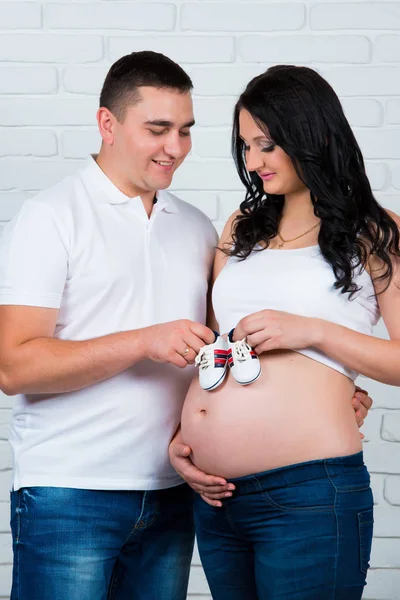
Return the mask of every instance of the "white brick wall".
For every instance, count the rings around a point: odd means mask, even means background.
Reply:
[[[205,211],[219,228],[242,199],[241,186],[229,157],[229,129],[234,99],[249,79],[274,63],[290,62],[314,66],[332,83],[342,99],[344,107],[364,151],[372,184],[383,204],[399,213],[400,167],[400,2],[295,0],[291,1],[208,0],[75,0],[0,0],[0,226],[14,214],[27,196],[54,183],[75,170],[87,154],[97,150],[99,138],[94,121],[98,92],[109,65],[120,56],[131,51],[146,48],[162,51],[181,63],[192,76],[195,84],[195,108],[197,121],[192,155],[178,173],[174,185],[182,197]],[[400,396],[399,390],[369,381],[362,381],[374,397],[374,408],[364,427],[366,436],[365,453],[371,472],[376,505],[375,541],[365,598],[371,600],[398,600],[400,585]],[[6,440],[12,399],[0,397],[0,598],[9,598],[11,557],[8,521],[8,491],[10,456]],[[209,599],[207,586],[196,554],[190,582],[190,600]],[[376,333],[385,334],[382,325]]]

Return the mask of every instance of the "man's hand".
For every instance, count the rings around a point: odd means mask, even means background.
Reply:
[[[199,323],[188,320],[179,320],[152,326],[142,329],[142,340],[144,351],[146,358],[158,362],[170,363],[182,368],[194,363],[195,358],[199,351],[203,346],[214,342],[215,336],[211,329]]]
[[[353,398],[352,403],[355,413],[356,420],[359,428],[361,428],[364,423],[364,419],[368,416],[368,412],[371,407],[373,402],[371,398],[369,397],[368,392],[356,386],[356,390]],[[364,436],[360,431],[360,435],[363,440]]]
[[[191,448],[182,442],[178,434],[172,441],[169,448],[169,455],[171,464],[177,472],[196,492],[200,494],[204,501],[210,505],[216,507],[222,507],[221,499],[231,496],[235,486],[227,481],[223,478],[207,474],[203,472],[194,465],[190,458]]]

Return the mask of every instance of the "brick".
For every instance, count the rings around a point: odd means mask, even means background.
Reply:
[[[240,66],[228,67],[193,67],[191,74],[196,94],[200,96],[232,96],[236,97],[242,92],[249,81],[254,77],[265,71],[269,65],[264,66],[259,65],[252,67],[244,67]]]
[[[53,67],[44,67],[36,66],[34,67],[12,67],[14,68],[4,67],[0,67],[0,94],[41,94],[56,93],[58,88],[58,79],[57,70]]]
[[[108,54],[111,61],[114,61],[120,57],[131,52],[147,49],[165,54],[173,60],[179,63],[228,63],[233,61],[235,56],[235,39],[231,36],[217,36],[207,35],[207,37],[201,36],[160,36],[113,37],[109,38],[109,49]]]
[[[382,163],[378,163],[366,162],[366,170],[372,189],[376,191],[384,189],[387,183],[388,179],[388,170],[387,165]]]
[[[0,470],[0,501],[8,502],[10,497],[10,492],[12,476],[10,470],[3,470],[5,471]],[[1,576],[0,581],[1,583]]]
[[[90,154],[98,153],[101,143],[101,137],[98,130],[94,128],[90,130],[83,130],[67,131],[63,133],[61,142],[62,148],[62,155],[66,158],[86,158]]]
[[[68,92],[82,94],[93,94],[99,97],[101,89],[110,66],[109,64],[104,66],[84,66],[66,67],[63,73],[62,80],[63,88]]]
[[[385,480],[384,491],[384,497],[386,501],[390,504],[394,506],[400,506],[400,475],[387,476]]]
[[[390,100],[386,103],[386,107],[387,121],[390,124],[400,124],[400,100],[394,99]]]
[[[9,531],[10,529],[10,509],[8,500],[7,502],[2,501],[1,503],[0,501],[0,532],[5,533]]]
[[[385,194],[376,194],[375,196],[378,201],[383,207],[396,213],[400,212],[399,200],[399,196],[396,194]]]
[[[398,62],[398,58],[400,51],[400,35],[381,35],[376,37],[375,44],[375,50],[377,58],[382,62]]]
[[[363,153],[365,159],[400,159],[400,134],[393,129],[380,129],[358,129],[354,131],[355,135]]]
[[[42,32],[39,34],[2,34],[0,38],[0,61],[21,62],[34,62],[69,63],[92,62],[101,60],[103,56],[103,45],[102,36],[98,35],[67,35],[47,33]]]
[[[196,124],[202,127],[217,126],[231,126],[233,121],[233,112],[234,106],[237,100],[236,96],[221,98],[216,98],[212,97],[200,98],[194,95],[194,111],[196,120]]]
[[[394,507],[382,506],[380,507],[375,507],[374,512],[374,537],[392,538],[390,537],[400,538],[400,507]]]
[[[246,4],[240,3],[219,4],[215,3],[203,3],[183,4],[181,10],[181,19],[180,24],[182,30],[201,31],[289,31],[301,29],[305,22],[305,8],[302,4],[288,3],[273,3],[263,4],[246,2]]]
[[[41,190],[56,184],[67,176],[72,174],[82,165],[82,161],[62,161],[38,159],[34,160],[14,159],[3,159],[0,163],[0,189],[6,190],[16,188],[23,190]]]
[[[11,565],[0,565],[0,594],[9,600],[10,589],[11,590],[12,573],[12,569]]]
[[[392,184],[395,189],[400,190],[400,164],[398,163],[394,163],[391,167],[391,178]],[[398,408],[398,407],[399,406],[395,407]]]
[[[0,192],[0,221],[7,221],[11,219],[20,209],[27,196],[23,193],[14,191],[8,192]],[[4,404],[1,398],[0,402],[1,410],[5,409],[4,408]]]
[[[1,440],[0,443],[0,470],[10,469],[12,465],[11,449],[9,444],[8,441]]]
[[[10,533],[0,533],[0,564],[12,564],[13,557],[12,550],[12,539]]]
[[[375,99],[363,98],[346,98],[341,101],[346,117],[352,127],[376,127],[382,124],[383,118],[383,109],[381,104]]]
[[[49,130],[30,129],[23,129],[12,127],[7,128],[0,128],[0,156],[53,156],[57,154],[57,138],[54,132]]]
[[[362,385],[365,386],[368,391],[370,396],[373,400],[375,408],[392,409],[398,409],[399,405],[399,388],[394,386],[387,385],[368,379],[366,382],[362,381]],[[387,337],[387,335],[383,335],[379,337]],[[378,335],[376,331],[374,330],[375,334]]]
[[[84,125],[95,125],[98,102],[97,98],[62,98],[58,97],[50,98],[3,98],[0,98],[0,126],[7,126],[22,125],[27,126],[32,125],[36,126],[45,125],[71,125],[75,126]]]
[[[237,210],[239,209],[240,204],[245,198],[245,192],[243,187],[243,191],[239,192],[234,192],[220,193],[219,196],[221,208],[221,220],[226,222],[231,215]]]
[[[196,162],[193,160],[187,160],[184,164],[177,172],[174,178],[174,190],[196,190],[200,189],[208,191],[225,190],[240,190],[242,185],[238,177],[234,166],[231,161],[223,160],[203,162]],[[1,184],[1,176],[0,178],[0,186]]]
[[[371,441],[378,441],[380,437],[380,434],[382,422],[382,411],[374,408],[370,410],[368,415],[361,430],[364,435],[364,442],[368,443]]]
[[[10,424],[11,420],[11,411],[8,409],[2,409],[1,407],[0,412],[0,441],[6,441],[8,440]]]
[[[382,474],[370,473],[370,478],[371,482],[370,484],[373,492],[374,502],[374,506],[379,506],[384,505],[384,509],[388,508],[383,497],[383,492],[385,477],[386,476]]]
[[[382,432],[382,439],[392,442],[400,442],[400,412],[396,412],[392,414],[390,413],[383,415]]]
[[[400,539],[392,538],[376,538],[373,540],[370,564],[374,568],[391,568],[400,569]]]
[[[363,448],[365,455],[365,461],[370,471],[376,473],[396,474],[400,473],[400,444],[394,444],[386,442],[379,442],[374,440],[374,441],[364,445]]]
[[[385,568],[383,569],[370,569],[368,573],[366,590],[363,595],[363,600],[399,600],[398,591],[400,588],[400,571]]]
[[[0,389],[0,407],[3,408],[13,408],[15,400],[13,396],[6,396]],[[1,160],[0,163],[1,165]],[[0,487],[1,489],[1,484]]]
[[[0,2],[0,26],[2,30],[11,29],[39,29],[42,23],[41,10],[41,5],[37,2],[9,2]]]
[[[367,67],[333,67],[327,71],[324,71],[323,75],[333,87],[339,96],[375,96],[400,95],[400,67],[388,66],[369,66]]]
[[[352,29],[367,29],[371,30],[390,29],[398,29],[400,26],[400,3],[388,2],[363,2],[353,3],[320,3],[310,8],[310,27],[315,30]]]
[[[280,36],[272,35],[268,36],[248,35],[238,39],[239,54],[245,62],[250,62],[305,63],[317,62],[322,63],[369,63],[371,55],[371,43],[366,36],[320,36],[302,35]]]
[[[183,200],[191,204],[203,212],[213,221],[217,220],[219,215],[218,204],[218,197],[216,194],[200,191],[189,191],[181,190],[175,194]],[[173,188],[170,189],[173,191]]]
[[[194,150],[197,155],[201,157],[212,158],[229,158],[231,155],[231,130],[227,128],[215,129],[212,130],[208,129],[195,128],[193,132],[193,138]]]
[[[49,4],[44,6],[45,21],[48,27],[56,29],[109,29],[167,31],[171,30],[175,27],[176,9],[175,4],[169,3],[120,2],[114,1],[109,3],[91,2],[79,4],[74,2]]]
[[[203,569],[199,566],[192,566],[190,573],[189,586],[188,590],[189,594],[199,594],[208,592],[208,586]]]

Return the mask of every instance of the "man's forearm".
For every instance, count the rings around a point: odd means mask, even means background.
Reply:
[[[37,338],[19,345],[10,356],[8,363],[0,366],[1,389],[8,395],[20,393],[60,393],[73,391],[87,387],[107,379],[125,370],[134,364],[147,358],[142,340],[142,330],[136,330],[112,334],[85,341],[66,341],[53,338]]]

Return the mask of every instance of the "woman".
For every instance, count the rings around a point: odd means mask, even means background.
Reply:
[[[213,392],[204,391],[194,379],[183,407],[181,439],[192,448],[192,461],[203,471],[221,475],[236,487],[220,508],[211,506],[196,494],[195,509],[199,551],[214,600],[301,600],[360,599],[365,583],[372,540],[373,502],[368,473],[362,459],[361,442],[351,405],[355,377],[359,373],[388,384],[400,385],[400,292],[397,281],[400,262],[398,217],[383,210],[374,199],[365,171],[361,153],[334,90],[316,72],[306,67],[276,66],[251,81],[237,103],[234,114],[233,151],[238,173],[247,190],[245,201],[224,228],[215,261],[213,296],[214,317],[209,326],[224,333],[235,327],[233,341],[246,339],[261,359],[262,375],[250,386],[240,386],[231,375]],[[374,338],[369,334],[381,314],[392,341]]]

